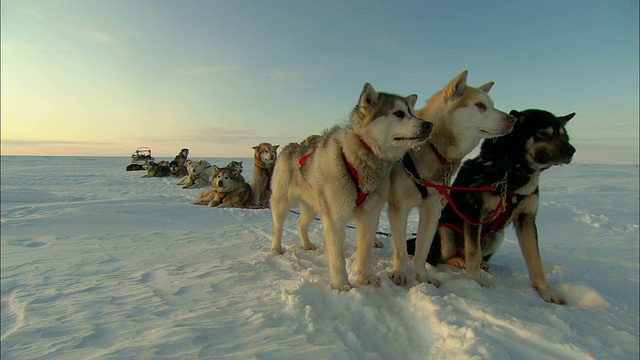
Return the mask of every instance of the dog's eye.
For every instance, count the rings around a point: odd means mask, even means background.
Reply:
[[[540,131],[536,133],[536,137],[540,140],[546,140],[550,138],[550,134],[546,131]]]
[[[478,102],[474,105],[479,109],[482,110],[486,110],[486,105],[482,104],[484,103]]]
[[[405,112],[401,110],[399,110],[393,113],[393,115],[395,115],[397,117],[401,119],[405,117]]]

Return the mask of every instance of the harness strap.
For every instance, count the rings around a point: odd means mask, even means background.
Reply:
[[[484,220],[479,222],[475,222],[468,219],[457,207],[453,201],[449,193],[449,190],[466,191],[486,191],[495,190],[493,185],[482,187],[468,188],[464,187],[446,186],[436,184],[425,181],[420,182],[425,186],[435,188],[440,195],[444,196],[449,203],[456,214],[466,222],[472,225],[480,226],[492,221],[497,218],[500,213],[503,209],[503,205],[505,204],[505,199],[501,198],[496,208],[490,217]]]
[[[430,147],[434,154],[438,159],[441,165],[447,165],[451,163],[439,152],[435,146],[434,144],[429,141],[429,143]]]
[[[363,203],[369,194],[361,190],[359,180],[359,175],[357,170],[347,159],[343,151],[342,153],[342,158],[346,168],[349,170],[349,173],[356,186],[358,189],[358,193],[355,201],[356,207]],[[365,149],[371,152],[372,151],[371,147],[367,144],[365,140],[362,136],[358,135],[358,139]],[[312,151],[299,159],[299,163],[301,167],[308,159],[312,153]]]
[[[267,177],[267,185],[266,187],[269,191],[271,188],[271,182],[273,175],[272,177],[274,170],[274,166],[270,167],[272,168],[264,169]]]
[[[353,166],[347,159],[343,152],[342,154],[342,158],[345,165],[349,171],[349,173],[357,188],[358,188],[358,192],[355,203],[356,203],[356,207],[360,205],[366,198],[368,194],[362,191],[359,184],[359,175],[357,171]]]
[[[520,195],[510,191],[507,194],[508,198],[504,200],[505,207],[503,211],[499,213],[499,216],[493,216],[495,213],[487,220],[493,220],[490,224],[486,225],[488,221],[484,221],[480,223],[468,222],[473,225],[482,225],[481,238],[485,237],[489,234],[494,232],[501,228],[508,220],[511,216],[513,210],[526,195]],[[446,227],[460,234],[464,234],[464,231],[454,224],[446,222],[440,222],[437,227]],[[466,221],[464,217],[457,211],[456,212],[462,219]],[[500,204],[504,201],[501,199]]]
[[[307,154],[300,158],[299,161],[300,166],[302,166],[310,156],[311,154],[311,152]]]
[[[408,171],[414,178],[419,179],[420,177],[417,171],[415,164],[412,159],[409,153],[406,153],[402,160],[402,163],[406,171]],[[414,184],[421,194],[422,199],[425,199],[428,195],[428,188],[419,182],[415,181],[414,180]]]

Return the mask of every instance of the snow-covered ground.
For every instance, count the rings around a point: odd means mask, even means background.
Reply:
[[[433,267],[430,273],[443,282],[440,289],[411,280],[406,288],[395,286],[386,275],[393,265],[389,238],[380,237],[386,248],[373,250],[375,271],[382,277],[382,287],[359,286],[355,280],[355,230],[347,230],[347,266],[355,289],[345,293],[330,289],[319,221],[311,226],[311,239],[320,249],[308,252],[300,249],[294,213],[288,217],[284,239],[286,253],[281,256],[270,252],[271,216],[269,210],[217,209],[191,205],[200,190],[182,190],[171,178],[141,178],[144,172],[126,172],[127,158],[51,157],[1,157],[1,359],[195,359],[200,358],[279,359],[639,359],[639,202],[638,167],[634,165],[596,165],[574,164],[545,171],[541,183],[541,204],[538,219],[542,258],[550,283],[569,301],[567,307],[545,303],[531,287],[515,236],[511,229],[500,251],[492,259],[493,286],[483,288],[448,266]],[[245,179],[252,179],[252,159],[244,159]],[[382,213],[379,231],[388,232],[387,216]],[[412,213],[408,230],[416,230],[417,216]],[[232,159],[207,159],[222,167]]]

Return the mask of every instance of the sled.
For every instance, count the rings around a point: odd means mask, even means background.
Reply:
[[[146,147],[139,147],[131,156],[131,161],[135,164],[139,163],[143,163],[145,164],[150,161],[156,160],[152,157],[150,148]]]

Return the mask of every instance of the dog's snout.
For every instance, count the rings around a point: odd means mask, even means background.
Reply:
[[[422,121],[420,133],[426,136],[428,136],[431,132],[434,124],[428,121]]]

